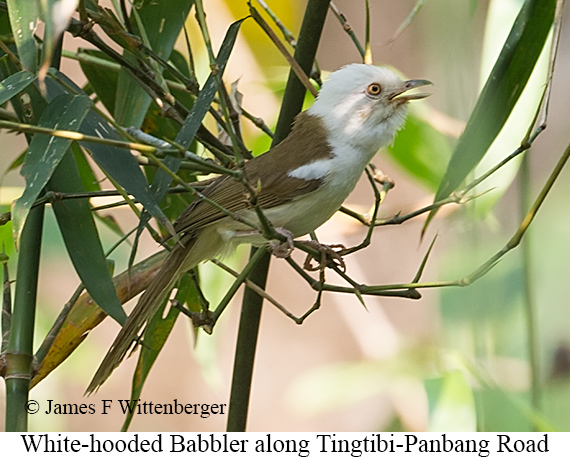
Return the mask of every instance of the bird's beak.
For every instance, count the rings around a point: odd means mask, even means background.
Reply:
[[[422,99],[432,94],[426,93],[422,93],[408,94],[407,92],[415,88],[428,85],[432,85],[433,83],[427,80],[409,80],[404,82],[402,86],[394,91],[389,97],[389,101],[390,100],[396,103],[401,104],[405,103],[411,100],[415,100]]]

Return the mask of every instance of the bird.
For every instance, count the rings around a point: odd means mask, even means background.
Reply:
[[[423,79],[403,80],[390,68],[364,64],[349,64],[331,73],[311,107],[296,116],[291,132],[284,140],[266,152],[245,162],[241,171],[253,189],[257,189],[256,201],[267,220],[279,231],[293,238],[308,234],[330,219],[355,187],[366,167],[380,148],[392,143],[396,134],[404,125],[409,100],[423,99],[430,94],[408,92],[412,89],[433,83]],[[244,183],[230,176],[223,175],[213,181],[202,193],[205,198],[197,198],[181,214],[174,224],[174,228],[179,237],[158,273],[143,294],[121,329],[87,389],[87,394],[97,390],[124,358],[144,325],[159,308],[183,273],[195,267],[203,261],[213,259],[231,251],[240,243],[261,245],[269,243],[261,234],[259,216],[245,196]]]

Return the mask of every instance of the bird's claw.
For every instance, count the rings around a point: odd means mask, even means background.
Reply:
[[[273,254],[278,258],[285,258],[289,257],[291,253],[294,249],[293,234],[289,231],[281,227],[276,227],[275,230],[277,233],[285,237],[286,241],[276,240],[270,240],[269,245]]]
[[[340,244],[326,245],[313,240],[300,242],[320,252],[320,258],[318,259],[312,254],[308,253],[304,263],[303,268],[308,271],[316,271],[323,270],[327,267],[337,267],[344,272],[346,271],[346,265],[339,250],[345,249],[344,245]],[[313,265],[313,260],[317,261],[317,263]]]

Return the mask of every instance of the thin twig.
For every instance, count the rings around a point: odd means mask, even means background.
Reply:
[[[294,58],[287,50],[281,41],[274,32],[251,4],[251,2],[247,2],[250,8],[250,13],[254,20],[259,24],[262,29],[268,36],[275,45],[279,51],[285,58],[299,80],[308,92],[309,91],[315,98],[319,93],[311,83],[307,75],[301,68]]]
[[[264,290],[256,284],[247,278],[246,278],[244,282],[245,286],[249,288],[268,301],[272,304],[279,310],[288,317],[296,321],[297,321],[297,318],[275,299]],[[239,278],[240,274],[222,262],[218,260],[211,260],[212,264],[213,263],[236,278]]]
[[[297,41],[292,33],[287,29],[283,23],[273,11],[269,7],[264,0],[255,0],[260,6],[270,17],[272,19],[283,35],[284,39],[293,47],[297,46]]]
[[[342,25],[343,29],[349,36],[355,45],[363,60],[365,55],[365,50],[358,39],[352,27],[348,21],[345,16],[339,9],[334,2],[331,2],[329,7],[340,23]]]

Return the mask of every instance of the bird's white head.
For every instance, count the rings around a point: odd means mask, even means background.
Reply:
[[[388,68],[362,64],[350,64],[333,73],[323,85],[317,99],[308,111],[312,115],[318,116],[327,128],[332,142],[349,145],[368,154],[373,154],[381,147],[391,143],[397,131],[403,126],[407,112],[407,104],[409,100],[423,98],[429,94],[409,94],[408,90],[431,83],[425,80],[416,80],[404,81]]]

